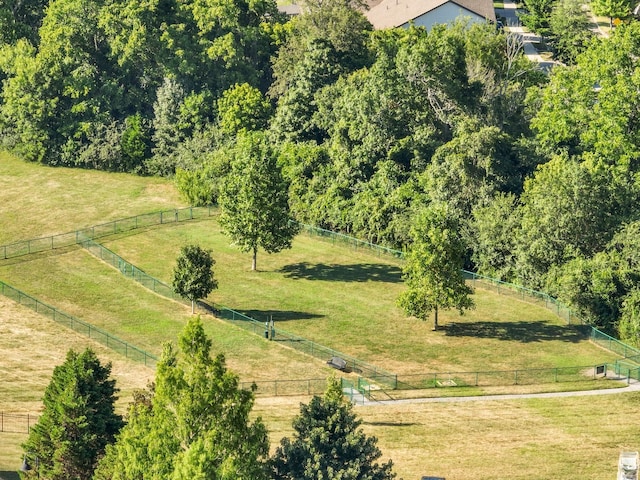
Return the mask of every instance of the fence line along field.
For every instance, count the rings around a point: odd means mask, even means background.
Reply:
[[[231,247],[214,219],[168,225],[101,240],[116,253],[165,283],[171,283],[171,272],[181,245],[194,242],[213,251],[220,288],[209,297],[209,303],[225,305],[262,320],[273,317],[278,327],[399,374],[583,365],[611,362],[616,356],[590,343],[579,327],[566,325],[563,320],[543,308],[478,288],[474,297],[478,307],[461,318],[454,312],[442,312],[443,330],[431,332],[431,324],[405,317],[394,302],[402,287],[400,261],[301,235],[295,240],[293,249],[277,255],[258,254],[259,272],[250,272],[250,257]],[[597,480],[614,476],[619,451],[640,449],[638,394],[625,393],[595,397],[495,401],[378,405],[356,406],[366,432],[378,437],[384,457],[393,459],[399,478],[412,479],[425,475],[442,476],[449,480],[551,478]],[[0,244],[69,231],[154,210],[181,206],[172,184],[162,180],[78,170],[55,169],[22,163],[8,156],[0,162],[0,203],[12,207],[0,209]],[[0,262],[0,279],[87,322],[96,321],[116,335],[158,353],[161,342],[173,336],[189,316],[190,308],[148,292],[77,246]],[[143,388],[154,373],[149,368],[129,362],[102,346],[0,296],[0,412],[38,414],[42,394],[55,365],[61,364],[68,349],[91,345],[102,359],[113,361],[113,373],[122,391],[118,408],[124,410],[134,388]],[[244,380],[281,380],[323,377],[333,372],[321,361],[209,316],[204,320],[215,351],[226,353],[230,368]],[[308,397],[258,397],[253,415],[264,417],[274,448],[281,437],[291,433],[291,421]],[[22,434],[0,433],[0,474],[20,467]]]
[[[475,478],[501,480],[507,478],[521,479],[574,478],[598,480],[614,474],[619,450],[636,449],[640,438],[638,433],[640,393],[595,397],[579,397],[556,399],[529,399],[505,401],[459,402],[355,407],[363,422],[363,430],[377,437],[385,458],[393,458],[399,478],[412,479],[426,473],[444,476],[452,480]],[[10,353],[2,358],[2,376],[11,371],[11,382],[2,382],[0,396],[3,411],[7,410],[24,412],[35,408],[55,363],[61,363],[71,342],[79,349],[90,343],[83,337],[74,338],[73,332],[61,331],[58,325],[4,299],[0,299],[0,311],[2,351]],[[300,402],[306,402],[309,398],[293,397],[265,398],[258,397],[253,414],[264,418],[269,429],[273,449],[283,436],[291,434],[291,420],[298,412]],[[135,364],[121,363],[99,345],[92,345],[102,358],[110,358],[114,363],[114,375],[122,389],[122,404],[132,388],[144,387],[150,371]],[[13,433],[0,435],[0,472],[19,468],[21,457],[19,445],[27,437]]]

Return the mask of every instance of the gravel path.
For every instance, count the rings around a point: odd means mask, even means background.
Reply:
[[[442,397],[388,400],[373,401],[365,399],[363,403],[358,402],[359,405],[371,406],[376,405],[396,405],[400,404],[462,402],[507,400],[531,398],[553,398],[619,394],[640,391],[640,382],[631,379],[629,385],[620,388],[580,391],[558,392],[523,394],[507,394],[459,397]],[[626,379],[619,379],[626,382]]]

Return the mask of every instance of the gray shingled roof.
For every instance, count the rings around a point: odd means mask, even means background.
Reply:
[[[376,29],[380,29],[398,27],[407,23],[447,3],[452,3],[469,12],[492,21],[496,20],[495,12],[492,0],[384,0],[365,13],[369,20]]]

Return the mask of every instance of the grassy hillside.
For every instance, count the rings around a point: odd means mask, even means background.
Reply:
[[[72,231],[85,226],[89,226],[142,213],[184,206],[171,182],[164,179],[138,177],[128,174],[120,174],[86,170],[48,167],[21,161],[0,150],[0,245],[8,243]]]
[[[614,357],[589,343],[578,330],[541,308],[479,289],[474,297],[478,308],[461,317],[451,312],[442,312],[443,330],[432,333],[431,324],[404,317],[394,303],[403,286],[397,261],[299,235],[292,250],[276,255],[258,254],[258,272],[250,272],[250,256],[239,253],[221,233],[215,219],[184,224],[168,225],[109,239],[107,246],[152,275],[170,283],[173,264],[182,244],[195,242],[213,250],[220,287],[209,299],[263,319],[273,315],[277,326],[399,373],[523,368],[601,363]],[[591,480],[614,477],[619,450],[638,450],[639,393],[575,398],[471,402],[421,403],[356,407],[366,432],[377,436],[385,458],[393,458],[399,477],[412,479],[427,475],[443,476],[449,480],[484,479],[577,478]],[[170,181],[80,170],[56,169],[22,163],[5,155],[0,158],[0,243],[65,232],[138,213],[182,206]],[[189,308],[150,293],[78,248],[67,249],[0,262],[0,279],[157,354],[163,340],[174,339],[189,314]],[[54,366],[62,362],[68,349],[92,345],[101,358],[113,360],[114,374],[122,391],[122,409],[133,389],[145,386],[152,373],[144,367],[130,363],[108,350],[0,297],[0,379],[0,411],[35,413]],[[208,316],[204,320],[215,350],[225,352],[230,367],[245,379],[312,378],[332,372],[319,360],[314,360]],[[253,415],[265,417],[273,445],[291,432],[291,421],[304,398],[259,398]],[[22,434],[0,433],[0,471],[19,468]]]
[[[259,272],[250,272],[250,256],[240,254],[221,233],[216,220],[193,224],[175,225],[106,242],[107,246],[157,278],[170,282],[173,264],[158,251],[178,253],[181,244],[195,242],[212,249],[220,286],[210,299],[263,320],[272,314],[277,327],[339,350],[397,373],[493,370],[581,365],[608,360],[614,357],[587,342],[577,329],[543,308],[478,288],[474,297],[477,308],[461,316],[454,311],[442,312],[443,331],[433,332],[431,323],[407,317],[396,307],[395,300],[403,288],[400,263],[395,259],[376,256],[367,251],[357,250],[302,235],[295,240],[293,249],[276,255],[258,255]]]
[[[443,330],[432,332],[430,323],[407,317],[395,306],[395,300],[403,287],[400,277],[400,266],[395,261],[305,236],[298,237],[291,251],[259,257],[259,272],[250,272],[250,258],[231,246],[213,219],[153,229],[106,242],[107,246],[153,276],[170,283],[175,257],[184,242],[196,242],[213,250],[220,288],[211,295],[212,300],[261,320],[273,316],[277,328],[291,332],[396,373],[458,372],[553,367],[571,365],[589,365],[612,360],[613,356],[589,343],[579,331],[543,308],[479,289],[474,296],[478,308],[462,316],[452,311],[442,315]],[[176,337],[189,312],[183,305],[157,297],[82,250],[74,249],[43,256],[14,259],[0,264],[0,277],[21,290],[110,332],[140,347],[158,354],[162,342]],[[277,378],[300,378],[305,369],[277,362],[267,370]],[[232,342],[234,349],[221,340],[220,348],[241,358],[254,358],[240,347],[250,348],[261,339],[250,335],[245,343]],[[240,366],[241,376],[255,380],[258,368]],[[307,363],[325,367],[320,361],[308,359]],[[216,331],[215,338],[225,339],[226,335]],[[265,379],[265,370],[258,378]],[[230,330],[221,323],[222,330]]]

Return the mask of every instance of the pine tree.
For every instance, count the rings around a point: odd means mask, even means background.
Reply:
[[[79,354],[70,349],[64,363],[54,369],[51,381],[45,391],[43,402],[44,410],[37,424],[33,427],[27,440],[23,446],[26,457],[32,460],[32,468],[25,476],[59,480],[83,480],[91,478],[98,459],[103,453],[107,444],[113,442],[116,434],[123,425],[121,416],[116,414],[114,408],[116,393],[115,380],[109,379],[112,364],[102,365],[92,350],[88,349]]]
[[[344,400],[339,380],[332,378],[323,397],[315,396],[308,405],[301,405],[301,413],[293,422],[294,434],[293,439],[283,438],[272,460],[272,478],[276,480],[390,480],[396,477],[392,470],[392,461],[382,464],[376,462],[383,455],[377,446],[377,438],[367,437],[360,427],[362,421],[357,419],[352,406]]]
[[[179,351],[171,344],[165,345],[161,359],[157,366],[155,388],[139,398],[129,411],[128,421],[114,445],[109,448],[96,473],[95,480],[196,479],[235,480],[266,480],[266,463],[269,447],[266,429],[260,418],[250,423],[249,416],[254,400],[254,392],[238,388],[239,378],[226,368],[223,355],[211,358],[211,341],[206,337],[200,318],[196,317],[189,321],[178,341]]]

